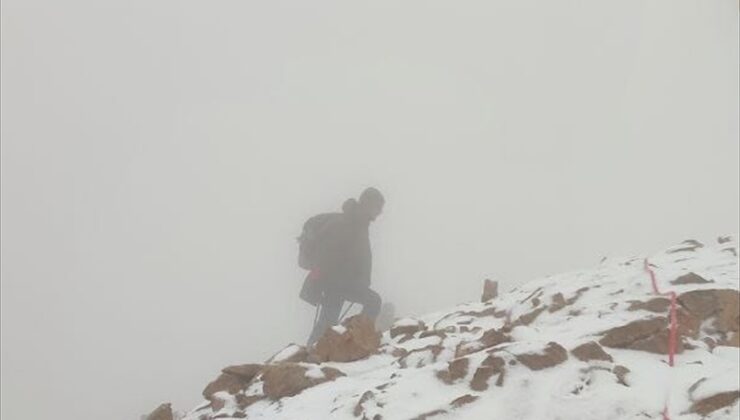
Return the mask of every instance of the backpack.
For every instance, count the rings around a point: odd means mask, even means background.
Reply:
[[[322,245],[322,233],[327,226],[341,215],[340,213],[323,213],[310,218],[304,223],[302,233],[297,239],[299,246],[298,266],[308,271],[318,268],[316,258],[319,251]]]

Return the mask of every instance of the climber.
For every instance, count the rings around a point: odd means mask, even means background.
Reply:
[[[308,346],[313,345],[323,334],[326,329],[338,323],[341,311],[345,301],[362,304],[362,314],[375,321],[381,309],[381,299],[377,292],[370,290],[372,257],[369,235],[369,225],[381,214],[385,201],[381,193],[376,189],[371,187],[362,192],[358,200],[351,198],[344,202],[341,213],[330,213],[314,216],[305,223],[302,235],[298,238],[300,246],[299,257],[299,265],[309,271],[301,291],[301,298],[317,307],[318,315],[308,340]]]

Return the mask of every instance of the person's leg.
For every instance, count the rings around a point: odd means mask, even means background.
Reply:
[[[380,312],[382,301],[378,293],[369,288],[364,288],[353,291],[351,295],[347,296],[347,300],[361,304],[363,308],[361,313],[374,321],[376,320]]]
[[[321,305],[319,317],[315,324],[307,342],[307,346],[313,345],[324,333],[328,328],[336,324],[337,324],[344,301],[341,295],[333,292],[325,292]]]

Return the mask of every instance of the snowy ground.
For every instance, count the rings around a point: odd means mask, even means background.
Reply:
[[[666,355],[604,347],[614,361],[580,361],[569,352],[566,361],[537,371],[515,362],[517,355],[540,352],[552,341],[569,350],[589,341],[598,341],[604,331],[638,320],[657,316],[645,310],[628,310],[634,301],[647,301],[655,297],[641,257],[605,260],[596,268],[552,276],[530,282],[487,303],[470,303],[416,318],[399,320],[394,326],[411,326],[423,322],[428,334],[400,335],[392,338],[388,331],[382,337],[381,352],[364,360],[348,363],[324,363],[342,371],[346,376],[307,389],[297,395],[274,401],[263,399],[239,411],[229,394],[223,397],[233,403],[214,413],[204,404],[185,417],[192,420],[245,414],[248,419],[292,420],[305,419],[380,419],[387,420],[434,419],[585,420],[604,419],[660,419],[666,405],[671,419],[739,419],[740,413],[738,401],[705,417],[688,412],[693,402],[723,392],[740,390],[740,354],[737,347],[719,346],[712,348],[699,338],[692,341],[694,348],[677,355],[675,367],[669,367]],[[737,242],[733,238],[691,249],[691,244],[681,244],[649,257],[662,291],[674,291],[678,294],[697,289],[739,289]],[[495,385],[496,376],[492,376],[485,391],[470,388],[477,368],[492,353],[507,361],[505,376],[500,386]],[[467,349],[468,369],[463,376],[446,383],[437,376],[462,349]],[[503,328],[509,323],[512,341],[475,350],[484,331]],[[691,271],[711,283],[674,285],[669,282]],[[538,309],[539,313],[529,325],[510,323]],[[247,396],[261,393],[261,383],[257,380],[244,392]],[[559,292],[568,303],[559,310],[553,306]],[[452,401],[466,395],[472,401],[459,407],[452,405]],[[616,365],[626,367],[629,372],[621,380],[615,372]]]

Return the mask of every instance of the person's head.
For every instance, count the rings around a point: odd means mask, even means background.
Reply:
[[[358,209],[362,215],[371,221],[375,220],[382,212],[385,201],[383,196],[377,188],[369,187],[363,191],[359,198],[358,205]]]

